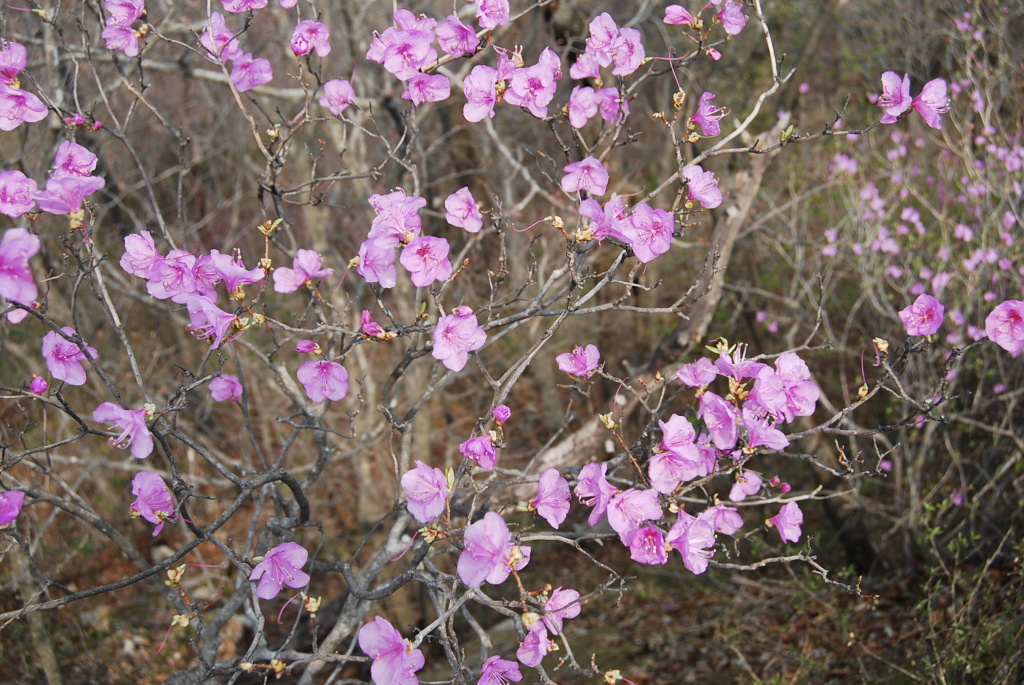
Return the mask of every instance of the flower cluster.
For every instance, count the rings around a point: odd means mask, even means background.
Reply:
[[[106,25],[101,33],[108,50],[123,52],[128,57],[136,57],[139,53],[139,38],[145,35],[145,29],[135,30],[132,25],[146,14],[143,0],[104,0],[104,8],[107,13]]]

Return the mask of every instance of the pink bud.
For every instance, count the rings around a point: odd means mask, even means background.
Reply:
[[[496,407],[492,410],[492,416],[494,420],[498,425],[502,425],[510,419],[511,415],[511,409],[506,405],[503,404]]]
[[[41,395],[48,389],[49,385],[45,378],[35,375],[30,383],[30,389],[34,394]]]

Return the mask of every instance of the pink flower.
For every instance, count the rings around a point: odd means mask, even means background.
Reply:
[[[630,488],[614,496],[610,502],[607,509],[608,521],[611,526],[626,543],[628,534],[639,529],[644,522],[662,519],[663,511],[658,498],[658,492],[650,489],[644,490],[638,490]]]
[[[798,542],[801,536],[801,526],[804,521],[802,512],[795,501],[791,501],[784,504],[777,515],[767,520],[768,525],[775,527],[778,531],[783,542]]]
[[[299,382],[303,384],[308,398],[312,401],[318,403],[328,399],[335,401],[341,401],[349,392],[349,379],[347,371],[341,364],[327,360],[313,360],[302,363],[297,371],[296,375]]]
[[[648,525],[636,530],[632,531],[622,539],[630,548],[631,558],[639,563],[650,565],[659,565],[667,563],[668,557],[664,533],[653,525]]]
[[[93,420],[103,422],[112,422],[122,431],[120,435],[109,439],[109,443],[121,449],[129,448],[133,457],[137,459],[142,459],[147,457],[152,453],[154,445],[152,436],[146,424],[146,409],[129,410],[109,402],[103,402],[93,411]]]
[[[340,116],[355,100],[355,95],[353,87],[348,80],[334,79],[327,81],[324,85],[324,95],[320,97],[319,104],[327,109],[335,116]]]
[[[374,338],[380,337],[385,332],[382,326],[373,320],[369,310],[362,310],[360,319],[361,329],[364,335]]]
[[[304,339],[297,343],[295,348],[296,352],[303,354],[312,354],[321,355],[323,352],[319,344],[312,340]]]
[[[461,228],[470,233],[478,233],[483,227],[483,218],[477,204],[468,187],[463,187],[447,197],[445,203],[446,214],[445,219],[450,225]]]
[[[927,336],[935,334],[941,326],[944,313],[944,306],[931,296],[922,294],[909,306],[898,313],[907,330],[907,334],[911,336]]]
[[[556,361],[560,370],[569,374],[583,378],[589,378],[598,367],[600,359],[600,353],[597,347],[589,343],[586,347],[576,346],[572,352],[563,353],[556,356]]]
[[[279,594],[284,585],[296,589],[305,587],[310,581],[310,576],[300,569],[308,559],[308,551],[296,542],[287,542],[270,549],[249,576],[249,581],[259,581],[256,591],[257,597],[266,600],[271,600]]]
[[[482,469],[490,471],[494,469],[497,457],[491,434],[481,436],[471,438],[460,444],[459,449],[463,456],[467,459],[477,462]]]
[[[141,17],[145,11],[144,0],[104,0],[104,8],[109,15],[108,22],[124,26],[130,26]]]
[[[302,287],[312,288],[312,280],[326,278],[333,274],[333,269],[323,267],[323,260],[320,254],[313,250],[299,249],[294,259],[292,268],[280,267],[273,272],[274,290],[279,293],[292,293]]]
[[[358,254],[357,272],[367,283],[378,283],[383,288],[394,288],[397,283],[397,272],[394,246],[387,239],[368,239],[361,243]]]
[[[229,78],[238,92],[245,92],[252,89],[270,82],[273,77],[272,67],[268,59],[262,58],[253,58],[252,53],[245,53],[234,60]]]
[[[500,25],[505,25],[509,23],[509,15],[510,9],[508,0],[477,0],[476,16],[481,27],[485,29],[492,30]]]
[[[628,101],[622,97],[617,88],[613,87],[608,87],[596,91],[594,97],[598,107],[598,113],[604,120],[616,126],[622,123],[625,118],[630,112]]]
[[[560,587],[552,591],[550,598],[545,603],[545,613],[542,618],[544,624],[551,633],[556,635],[561,633],[563,629],[563,621],[577,617],[581,613],[582,605],[579,601],[580,593],[573,589],[564,589]]]
[[[80,362],[87,359],[85,352],[74,342],[68,340],[58,332],[50,330],[42,339],[42,354],[46,361],[48,370],[53,377],[70,385],[80,386],[86,382],[86,374]],[[75,330],[69,327],[64,327],[60,330],[64,335],[73,338],[77,337]],[[97,355],[96,349],[83,344],[84,349],[88,352],[89,358],[95,359]]]
[[[511,409],[506,405],[503,404],[496,407],[492,410],[492,417],[497,425],[501,426],[511,418]]]
[[[103,188],[105,184],[105,178],[90,176],[86,177],[70,176],[59,178],[52,177],[48,179],[45,190],[36,193],[32,196],[42,211],[57,215],[69,214],[80,210],[84,198]]]
[[[132,493],[137,497],[131,505],[132,517],[140,517],[156,526],[152,534],[153,538],[161,532],[166,518],[174,512],[174,500],[172,494],[163,480],[158,474],[152,471],[144,470],[136,474],[132,482]]]
[[[622,231],[637,258],[644,263],[648,263],[670,250],[674,227],[674,216],[665,210],[652,208],[645,203],[640,203],[633,208],[633,212],[622,225]]]
[[[703,357],[693,362],[682,366],[677,373],[677,378],[688,387],[701,388],[705,387],[715,380],[718,374],[717,369],[708,358]]]
[[[366,55],[367,59],[379,62],[398,79],[405,81],[420,73],[420,69],[438,60],[437,51],[432,47],[433,37],[432,31],[415,29],[398,29],[391,27],[380,36],[383,46],[378,58],[374,45]]]
[[[329,40],[329,30],[327,26],[320,22],[309,20],[302,20],[294,30],[290,45],[292,52],[297,56],[305,55],[315,50],[318,56],[325,57],[331,52],[331,46]]]
[[[419,521],[425,524],[433,520],[444,511],[448,495],[448,485],[444,474],[440,469],[428,466],[417,459],[415,467],[404,474],[401,479],[401,484],[407,499],[407,510]]]
[[[79,177],[90,177],[96,166],[99,159],[94,154],[84,147],[71,141],[65,141],[60,144],[56,153],[52,178]]]
[[[741,516],[737,510],[726,506],[722,504],[718,504],[703,511],[696,517],[700,520],[706,521],[713,527],[715,531],[728,535],[732,535],[742,528],[743,520]]]
[[[574,128],[579,129],[584,127],[589,119],[597,115],[598,111],[598,104],[595,97],[595,90],[589,86],[575,86],[571,94],[567,106],[568,117],[570,125]]]
[[[742,11],[742,4],[730,0],[726,0],[724,5],[715,18],[721,22],[727,34],[731,36],[738,35],[744,27],[747,20],[746,16]]]
[[[156,249],[150,233],[144,230],[139,234],[131,234],[125,237],[124,241],[125,251],[119,262],[121,268],[128,273],[149,280],[155,264],[161,262],[163,258]]]
[[[253,10],[262,9],[268,5],[268,0],[222,0],[225,10],[234,13],[244,13]]]
[[[694,21],[693,15],[686,9],[679,5],[670,5],[665,8],[665,15],[662,23],[670,25],[691,25]]]
[[[520,682],[523,677],[519,669],[519,665],[515,662],[503,659],[498,655],[492,655],[483,664],[477,685],[506,685],[510,682]]]
[[[464,368],[468,360],[468,354],[482,348],[486,342],[487,334],[478,324],[476,316],[468,306],[464,305],[456,308],[452,314],[441,317],[434,328],[432,356],[443,363],[449,370],[457,372]]]
[[[697,415],[704,420],[705,425],[716,447],[720,450],[731,450],[736,446],[737,438],[736,410],[731,404],[714,393],[706,392],[701,396],[700,404]]]
[[[786,400],[785,406],[781,410],[785,422],[792,422],[796,416],[811,416],[815,410],[816,403],[820,396],[820,390],[814,382],[810,380],[810,372],[805,362],[794,353],[788,352],[782,354],[775,362],[776,374],[782,382]]]
[[[612,74],[619,76],[628,76],[639,68],[646,56],[642,41],[642,35],[638,30],[630,28],[622,28],[612,45],[613,65]]]
[[[21,43],[4,41],[0,43],[0,84],[9,85],[27,65],[27,52],[25,47]]]
[[[517,657],[520,662],[528,667],[535,668],[540,665],[544,657],[550,651],[557,648],[550,640],[546,628],[542,622],[538,622],[529,628],[527,636],[517,651]]]
[[[598,463],[592,462],[582,467],[579,473],[575,493],[580,503],[593,508],[588,520],[589,526],[595,526],[604,515],[613,496],[618,493],[617,489],[606,480],[607,462]]]
[[[39,238],[24,228],[11,228],[4,232],[3,237],[0,241],[0,297],[29,307],[38,296],[38,289],[33,279],[28,261],[40,250]]]
[[[666,544],[668,548],[677,550],[683,558],[684,565],[688,570],[697,575],[704,573],[714,552],[713,548],[715,541],[714,532],[711,525],[688,514],[681,509],[678,514],[677,521],[672,527],[666,537]]]
[[[29,388],[31,392],[37,395],[41,395],[49,389],[49,383],[41,376],[35,375],[29,385]]]
[[[458,57],[474,53],[479,45],[479,41],[473,28],[464,24],[454,14],[447,17],[436,26],[436,33],[439,45],[445,53],[453,57]]]
[[[742,409],[743,423],[748,432],[747,446],[753,448],[764,446],[776,450],[783,450],[789,445],[788,439],[782,432],[775,428],[775,422],[771,415],[763,407],[749,398],[744,404]]]
[[[215,401],[220,402],[230,399],[233,404],[238,402],[243,397],[243,388],[239,379],[232,375],[224,374],[219,377],[212,380],[209,385],[209,389],[212,397]]]
[[[910,81],[909,76],[905,74],[902,78],[895,72],[890,71],[883,73],[882,78],[883,93],[878,98],[877,105],[883,109],[884,113],[880,121],[883,125],[895,123],[900,116],[910,109],[911,105],[910,88]]]
[[[688,185],[688,198],[693,201],[698,201],[705,209],[714,209],[721,205],[723,197],[713,173],[709,171],[705,172],[699,165],[692,165],[685,168],[682,173]]]
[[[941,115],[949,111],[949,100],[947,96],[947,84],[943,79],[939,78],[930,81],[924,85],[920,94],[912,100],[911,107],[919,113],[928,125],[934,129],[941,129]]]
[[[411,101],[417,106],[425,102],[440,102],[445,100],[451,95],[451,84],[448,78],[441,74],[432,74],[416,73],[408,79],[406,89],[402,92],[401,97]]]
[[[565,519],[570,508],[569,501],[571,496],[568,484],[555,468],[549,468],[541,474],[538,483],[538,494],[530,503],[531,507],[554,528],[558,529]]]
[[[421,649],[414,649],[386,619],[378,616],[373,621],[362,626],[358,632],[358,642],[361,650],[372,658],[371,675],[373,683],[393,685],[415,685],[420,682],[415,673],[423,667],[425,662]]]
[[[410,273],[413,284],[419,287],[428,286],[436,281],[445,281],[451,276],[452,266],[448,258],[449,248],[448,242],[442,238],[427,236],[419,236],[412,239],[402,251],[399,261]]]
[[[48,110],[39,98],[26,90],[12,88],[8,85],[0,84],[0,130],[7,131],[13,130],[25,122],[34,123],[42,120],[47,116]]]
[[[531,548],[527,546],[521,546],[511,542],[507,546],[503,555],[501,563],[495,566],[487,576],[485,580],[488,584],[499,585],[505,582],[513,570],[518,572],[527,566],[531,557]]]
[[[494,568],[502,563],[511,538],[506,522],[497,513],[487,512],[482,519],[467,527],[464,534],[465,549],[460,554],[457,565],[457,573],[464,584],[471,588],[480,587]]]
[[[494,118],[494,107],[497,101],[496,83],[498,79],[498,73],[494,68],[484,65],[476,65],[465,78],[463,84],[463,91],[467,101],[463,109],[464,116],[466,120],[473,123],[481,121],[486,117]]]
[[[261,282],[265,278],[266,274],[261,268],[255,268],[250,270],[246,269],[239,253],[231,254],[225,254],[212,249],[209,258],[212,266],[223,281],[228,292],[234,292],[245,285]]]
[[[728,112],[723,108],[714,106],[711,102],[716,96],[713,92],[704,92],[700,98],[697,111],[690,119],[695,125],[700,125],[703,136],[716,136],[720,134],[720,126],[719,122]]]
[[[986,318],[985,323],[985,330],[988,338],[1013,355],[1017,355],[1024,347],[1024,301],[1016,300],[1007,300],[996,306]]]
[[[573,193],[581,191],[586,191],[592,195],[599,196],[605,194],[609,180],[609,174],[600,161],[589,155],[581,161],[568,164],[562,169],[566,174],[561,181],[561,188],[568,193]]]
[[[762,478],[757,472],[747,470],[737,474],[736,479],[730,491],[729,499],[734,502],[740,502],[744,500],[749,496],[755,495],[759,492],[763,482]]]
[[[200,36],[200,42],[211,57],[224,61],[231,61],[241,58],[244,54],[234,36],[234,32],[227,28],[223,15],[214,11],[210,16],[210,23]]]
[[[536,117],[542,119],[548,116],[547,107],[555,95],[557,78],[554,71],[549,65],[540,62],[532,66],[516,69],[511,76],[508,87],[504,94],[504,101],[511,105],[524,107]]]
[[[0,526],[5,526],[15,520],[19,515],[23,505],[25,494],[23,491],[13,490],[0,493]]]
[[[32,179],[27,177],[19,170],[0,171],[0,212],[12,218],[16,218],[31,210],[36,206],[32,196],[38,191],[37,183]]]
[[[212,349],[218,349],[230,334],[234,332],[234,325],[237,319],[234,313],[225,311],[216,306],[214,302],[206,296],[191,293],[184,295],[184,302],[190,317],[191,324],[188,328],[198,340],[210,340]]]
[[[105,41],[105,46],[108,50],[115,51],[120,51],[124,53],[126,57],[136,57],[139,52],[139,47],[138,36],[130,26],[124,26],[112,23],[108,23],[102,31],[101,36]]]

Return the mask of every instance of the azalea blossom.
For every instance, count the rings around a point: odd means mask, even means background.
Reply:
[[[652,489],[638,490],[634,488],[630,488],[615,495],[609,503],[607,511],[608,521],[611,526],[620,536],[624,543],[628,544],[628,534],[638,530],[644,522],[662,519],[663,511],[658,498],[658,492]]]
[[[463,187],[450,195],[445,199],[446,221],[453,226],[461,228],[470,233],[478,233],[483,227],[483,218],[476,201],[473,197],[468,187]]]
[[[3,237],[0,241],[0,297],[29,307],[38,296],[38,289],[34,281],[28,262],[40,249],[39,238],[24,228],[11,228],[4,232]]]
[[[765,522],[777,529],[783,542],[798,542],[801,536],[801,527],[804,521],[802,512],[795,501],[790,501],[783,505],[779,512],[776,516],[769,519]]]
[[[226,62],[241,58],[244,54],[233,31],[227,28],[224,16],[217,12],[212,12],[210,16],[210,23],[200,36],[200,43],[212,58],[221,60]]]
[[[257,597],[266,600],[271,600],[279,594],[284,585],[296,589],[305,587],[310,581],[310,576],[301,569],[308,559],[308,551],[296,542],[286,542],[268,551],[249,576],[249,581],[259,581],[256,590]]]
[[[135,475],[132,481],[132,493],[137,497],[131,505],[132,517],[140,517],[155,525],[152,535],[154,537],[160,533],[164,526],[165,519],[174,512],[174,499],[164,480],[156,472],[145,470]]]
[[[721,131],[719,122],[728,112],[723,108],[714,106],[711,102],[716,96],[713,92],[706,92],[701,95],[699,101],[697,111],[690,119],[692,123],[701,127],[702,136],[715,136],[719,135]]]
[[[476,0],[476,16],[481,27],[485,29],[492,30],[498,26],[509,24],[509,15],[510,9],[508,0]]]
[[[563,629],[563,621],[579,616],[582,610],[582,605],[579,592],[573,589],[565,589],[559,587],[552,591],[550,597],[545,603],[545,613],[542,618],[543,623],[550,632],[556,635],[561,633]]]
[[[432,356],[443,363],[449,370],[457,372],[464,368],[468,360],[468,354],[482,348],[486,342],[486,332],[479,326],[476,316],[470,307],[463,305],[456,308],[453,313],[439,318],[434,330]]]
[[[235,59],[230,74],[230,79],[238,92],[245,92],[252,89],[270,82],[273,77],[272,67],[268,59],[262,58],[253,58],[252,53],[245,53]]]
[[[471,438],[460,444],[459,449],[463,456],[472,461],[476,461],[481,468],[489,471],[494,469],[497,457],[492,436],[489,434]]]
[[[592,156],[588,156],[581,161],[568,164],[563,169],[566,175],[561,179],[561,187],[565,192],[574,193],[581,191],[586,191],[592,195],[599,196],[605,194],[609,180],[609,174],[601,162]]]
[[[243,388],[239,379],[235,376],[227,374],[222,374],[221,376],[213,379],[208,386],[212,397],[215,401],[220,402],[230,399],[233,404],[238,402],[243,397]]]
[[[318,403],[326,400],[341,401],[349,392],[349,378],[347,370],[339,363],[327,360],[312,360],[302,363],[296,373],[297,379],[303,384],[308,398],[312,401]]]
[[[25,494],[23,491],[15,490],[10,490],[0,494],[0,526],[5,526],[15,520],[19,515],[23,505]]]
[[[924,85],[920,94],[911,101],[911,107],[920,114],[928,126],[934,129],[941,129],[941,115],[949,111],[949,100],[947,96],[947,84],[943,79],[938,78],[930,81]]]
[[[569,502],[571,495],[568,484],[555,468],[549,468],[540,475],[537,496],[529,503],[532,508],[554,528],[558,529],[565,519],[570,507]]]
[[[409,271],[413,284],[419,287],[426,287],[437,281],[445,281],[452,275],[452,266],[448,257],[450,248],[447,240],[438,237],[426,236],[417,236],[410,241],[402,251],[399,262]]]
[[[579,473],[575,493],[580,503],[593,508],[588,520],[589,525],[594,527],[604,515],[613,496],[618,493],[618,489],[607,481],[606,475],[608,466],[607,462],[598,463],[592,462],[583,466]]]
[[[32,93],[19,88],[13,88],[8,85],[0,84],[0,130],[7,131],[13,130],[25,122],[32,123],[40,121],[46,117],[49,111],[40,99]]]
[[[87,359],[86,351],[91,359],[97,358],[97,350],[85,344],[85,352],[75,343],[68,340],[58,332],[50,330],[42,339],[42,355],[46,361],[48,370],[53,378],[63,381],[69,385],[79,386],[84,384],[86,380],[86,374],[80,363]],[[64,326],[61,331],[66,336],[73,337],[77,335],[74,329]]]
[[[649,565],[660,565],[668,562],[668,553],[663,532],[655,526],[648,525],[639,529],[631,531],[623,537],[623,541],[630,549],[631,558],[636,562]]]
[[[415,467],[404,474],[401,479],[401,484],[407,499],[407,509],[419,521],[425,524],[433,520],[444,511],[448,495],[448,486],[446,476],[440,469],[426,465],[422,461],[416,460]]]
[[[337,79],[328,80],[324,85],[324,95],[319,98],[319,104],[327,109],[335,116],[340,116],[355,100],[355,93],[351,83],[347,80]]]
[[[411,101],[417,106],[426,102],[440,102],[445,100],[451,95],[451,83],[447,77],[442,74],[433,74],[415,73],[408,79],[406,89],[402,92],[401,97]]]
[[[674,232],[674,216],[666,210],[651,207],[645,203],[640,203],[633,208],[633,212],[622,224],[622,231],[638,260],[644,263],[648,263],[669,250]]]
[[[729,499],[734,502],[740,502],[744,500],[749,496],[755,495],[759,492],[763,482],[762,478],[757,472],[747,470],[737,473],[735,481],[730,491]]]
[[[2,41],[0,44],[0,84],[5,85],[10,85],[13,80],[17,78],[18,74],[26,68],[27,64],[27,53],[26,48],[22,44],[12,41]]]
[[[600,352],[594,344],[588,344],[585,348],[577,345],[572,352],[563,353],[556,356],[556,361],[560,370],[569,374],[583,378],[589,378],[598,367],[600,359]]]
[[[527,635],[517,651],[517,657],[522,664],[532,668],[539,666],[546,654],[558,647],[550,640],[545,624],[538,622],[528,628]]]
[[[683,559],[684,565],[688,570],[697,575],[705,572],[713,555],[713,547],[715,543],[714,530],[708,522],[698,519],[681,510],[678,514],[677,521],[672,527],[666,537],[666,544],[669,549],[677,550]]]
[[[119,261],[120,267],[128,273],[148,280],[151,276],[155,264],[163,260],[163,256],[159,254],[149,231],[142,230],[139,234],[131,234],[125,237],[124,241],[125,251]]]
[[[292,293],[302,287],[312,288],[312,280],[326,278],[333,274],[333,268],[324,268],[322,256],[315,250],[299,249],[293,261],[293,268],[279,267],[273,272],[274,290],[279,293]]]
[[[121,449],[129,448],[133,457],[137,459],[142,459],[147,457],[152,453],[154,445],[152,436],[146,424],[146,409],[130,410],[109,402],[103,402],[93,411],[93,420],[103,422],[112,422],[122,431],[120,435],[109,439],[110,444],[115,445]]]
[[[485,580],[488,584],[499,585],[505,582],[513,570],[517,572],[521,570],[527,566],[531,557],[531,548],[510,542],[507,546],[502,557],[502,561],[494,567]]]
[[[39,190],[36,181],[25,176],[21,171],[16,170],[0,171],[0,212],[12,218],[16,218],[31,210],[36,206],[32,196]]]
[[[686,9],[679,5],[668,5],[665,9],[663,23],[670,25],[691,25],[694,21],[693,15]]]
[[[523,677],[519,669],[519,665],[515,662],[503,659],[498,655],[491,655],[484,663],[481,669],[481,675],[476,685],[506,685],[511,682],[520,682]]]
[[[909,76],[905,74],[902,78],[895,72],[889,71],[884,73],[881,78],[883,90],[877,101],[877,105],[885,111],[879,122],[885,124],[891,124],[896,122],[900,116],[910,109],[912,101],[910,95],[910,81]]]
[[[904,324],[908,335],[913,336],[927,336],[935,334],[941,326],[944,314],[944,306],[930,295],[922,294],[910,305],[898,313],[901,320]]]
[[[293,53],[297,56],[305,55],[315,50],[318,56],[325,57],[331,52],[331,46],[329,40],[329,30],[327,26],[320,22],[309,20],[302,20],[294,29],[290,46]]]
[[[386,619],[378,616],[372,621],[362,626],[358,632],[357,638],[361,650],[373,659],[371,666],[371,678],[376,685],[415,685],[420,682],[415,673],[425,665],[424,655],[420,649],[414,649]]]
[[[688,197],[691,201],[698,201],[705,209],[714,209],[721,205],[723,197],[713,173],[709,171],[705,171],[698,165],[692,165],[685,168],[682,173],[683,177],[687,181]]]
[[[451,14],[436,26],[436,32],[438,43],[444,52],[453,57],[460,57],[475,52],[479,44],[479,39],[472,27],[462,23],[455,14]]]
[[[737,436],[736,410],[731,404],[716,394],[706,391],[701,397],[697,416],[702,418],[715,446],[720,450],[731,450],[736,446]]]
[[[495,567],[502,563],[511,538],[507,524],[501,516],[494,512],[487,512],[482,519],[468,526],[464,534],[465,549],[460,554],[457,565],[457,573],[464,584],[471,588],[480,587]]]
[[[1018,300],[1007,300],[996,306],[986,318],[985,323],[985,330],[988,338],[1013,355],[1017,355],[1024,347],[1024,301]]]
[[[465,78],[463,84],[463,93],[467,99],[462,112],[467,121],[474,123],[481,121],[486,117],[492,118],[495,116],[494,107],[497,102],[497,95],[496,84],[498,80],[498,71],[486,65],[476,65]]]

